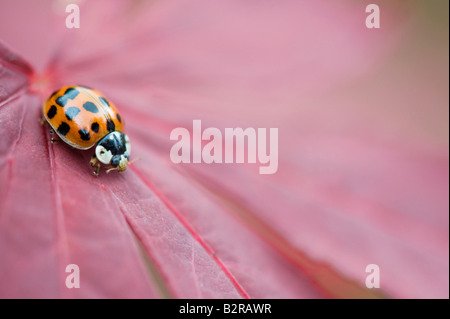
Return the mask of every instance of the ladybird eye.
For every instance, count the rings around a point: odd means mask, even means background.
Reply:
[[[115,167],[119,166],[121,158],[122,157],[117,155],[113,157],[111,161],[111,165]]]
[[[106,152],[103,150],[104,149],[100,150],[100,154],[102,154],[102,155]]]

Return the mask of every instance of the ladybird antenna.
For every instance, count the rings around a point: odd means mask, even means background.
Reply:
[[[135,162],[141,160],[141,158],[139,157],[137,158],[136,158],[131,161],[126,164],[129,165],[130,165]]]
[[[112,171],[117,170],[120,168],[118,167],[112,167],[114,168],[110,168],[106,170],[106,173],[108,173]]]

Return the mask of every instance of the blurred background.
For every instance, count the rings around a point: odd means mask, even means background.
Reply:
[[[123,111],[136,154],[144,159],[137,165],[153,183],[160,185],[169,201],[182,209],[188,200],[175,189],[167,186],[179,182],[154,172],[148,163],[162,163],[200,190],[199,195],[225,206],[233,217],[252,231],[302,274],[310,274],[325,265],[334,278],[344,278],[364,288],[366,264],[379,264],[382,276],[381,295],[396,298],[448,298],[448,239],[449,51],[449,3],[443,0],[305,1],[284,0],[242,1],[24,1],[2,0],[0,7],[0,39],[5,45],[28,61],[33,68],[32,91],[45,96],[62,85],[80,83],[99,89]],[[176,127],[191,128],[193,119],[201,119],[203,127],[277,127],[279,131],[279,171],[271,176],[258,175],[258,165],[175,165],[170,162],[170,131]],[[327,271],[312,280],[332,297],[338,297],[343,281],[331,279]],[[80,7],[80,29],[65,29],[66,3],[78,3]],[[379,4],[381,12],[381,29],[367,29],[365,7],[371,3]],[[220,231],[220,225],[205,227],[195,213],[184,217],[200,232]],[[253,292],[256,297],[302,297],[302,293],[279,294],[274,287],[272,293]],[[211,240],[210,244],[220,250],[221,245]]]

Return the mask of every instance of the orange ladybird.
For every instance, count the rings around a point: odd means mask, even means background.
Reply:
[[[86,150],[91,148],[96,145],[95,152],[91,160],[91,165],[96,168],[93,174],[98,175],[101,163],[112,166],[106,172],[113,170],[124,171],[129,163],[130,149],[130,144],[128,136],[123,132],[124,128],[122,119],[115,106],[110,102],[98,91],[82,86],[66,86],[54,92],[43,105],[43,114],[45,119],[61,139],[64,142],[77,149]]]

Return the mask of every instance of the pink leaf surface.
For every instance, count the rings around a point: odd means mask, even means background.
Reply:
[[[40,2],[26,1],[26,8],[17,1],[4,1],[0,6],[0,38],[11,44],[35,69],[0,44],[0,297],[116,298],[211,298],[448,297],[448,147],[432,135],[423,134],[417,119],[429,116],[420,101],[427,97],[437,117],[448,104],[440,71],[434,71],[432,85],[424,85],[421,78],[430,68],[413,68],[412,92],[407,95],[397,83],[395,94],[378,82],[369,82],[372,77],[405,79],[404,69],[376,73],[392,57],[403,35],[413,32],[407,22],[413,17],[414,2],[401,6],[382,0],[383,28],[375,33],[361,26],[366,16],[363,3],[344,1],[213,1],[142,2],[112,1],[82,2],[81,29],[66,29],[64,7],[50,1]],[[38,123],[43,98],[59,86],[76,83],[98,88],[121,109],[132,142],[134,155],[143,158],[124,173],[93,177],[88,164],[90,154],[50,143],[49,130]],[[202,119],[203,127],[280,127],[279,173],[269,176],[259,175],[255,165],[175,165],[169,159],[171,129],[178,127],[192,128],[192,119]],[[382,271],[382,291],[365,289],[366,264],[378,264]],[[77,264],[81,270],[81,289],[65,288],[66,265]],[[405,104],[418,115],[404,121]],[[380,93],[371,103],[365,99]]]

